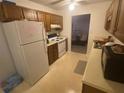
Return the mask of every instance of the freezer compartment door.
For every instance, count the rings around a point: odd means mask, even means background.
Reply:
[[[24,56],[26,64],[26,66],[29,76],[25,78],[28,83],[32,85],[47,73],[49,69],[48,62],[48,58],[47,53],[45,49],[45,46],[44,41],[40,41],[42,42],[37,42],[29,44],[22,46],[21,47],[23,51]]]
[[[28,21],[16,21],[17,24],[16,25],[18,33],[18,35],[20,40],[20,44],[23,44],[21,45],[25,44],[37,41],[42,40],[44,39],[42,31],[43,31],[43,26],[40,22]]]

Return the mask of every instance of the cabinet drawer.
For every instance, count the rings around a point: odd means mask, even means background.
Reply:
[[[58,58],[58,44],[56,44],[58,43],[54,44],[50,46],[48,46],[48,53],[49,65],[53,64]]]

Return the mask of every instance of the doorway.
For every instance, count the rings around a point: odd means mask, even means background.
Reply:
[[[87,50],[88,38],[89,34],[90,20],[90,14],[84,14],[86,15],[81,15],[73,16],[72,19],[72,34],[71,38],[72,36],[71,45],[71,51],[81,53],[86,54]]]

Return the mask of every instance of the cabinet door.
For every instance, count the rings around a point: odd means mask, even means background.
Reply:
[[[37,15],[36,11],[31,9],[25,8],[23,8],[23,12],[24,18],[30,21],[37,21],[38,19],[37,20]]]
[[[49,65],[53,64],[58,58],[58,44],[56,44],[58,43],[54,44],[50,46],[48,46],[48,53]]]
[[[2,6],[4,14],[5,21],[6,20],[21,20],[23,17],[21,8],[15,5],[11,4],[3,3]]]
[[[0,2],[0,22],[3,18],[3,15],[2,4]]]
[[[52,15],[51,18],[51,24],[56,24],[60,25],[63,30],[63,17],[58,15]]]
[[[63,30],[63,17],[61,16],[59,16],[59,24]]]
[[[114,1],[113,1],[109,8],[106,12],[105,23],[105,29],[108,31],[110,31],[111,24],[113,11],[114,9]]]
[[[59,22],[59,17],[56,15],[52,14],[51,17],[51,24],[58,24]]]
[[[51,14],[47,13],[45,13],[45,27],[47,32],[51,30],[51,26],[50,28],[51,22]]]
[[[54,55],[53,54],[54,52],[53,47],[54,49],[53,45],[49,46],[48,47],[48,53],[49,65],[51,65],[54,61]]]
[[[57,43],[53,45],[54,49],[53,51],[54,55],[54,60],[55,62],[58,58],[58,43]]]
[[[115,31],[115,36],[121,41],[124,43],[124,1],[122,0],[120,0],[120,7],[121,5],[118,17],[118,25],[116,33]]]
[[[112,32],[110,33],[114,33],[117,29],[118,19],[119,10],[120,6],[120,1],[122,0],[115,0],[113,1],[113,5],[112,9],[113,7],[112,16],[111,27],[110,31]]]
[[[45,13],[40,11],[37,12],[38,20],[38,21],[43,22],[45,21]]]

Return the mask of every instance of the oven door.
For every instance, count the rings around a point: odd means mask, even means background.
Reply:
[[[59,57],[60,57],[65,54],[66,50],[66,41],[64,41],[66,40],[62,41],[58,43],[58,47]]]

